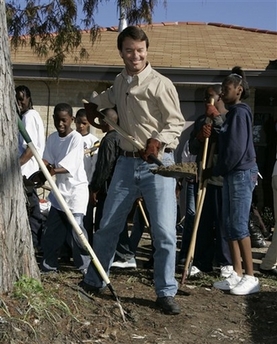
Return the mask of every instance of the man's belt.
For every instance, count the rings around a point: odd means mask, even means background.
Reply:
[[[140,155],[138,151],[127,151],[120,149],[120,155],[122,155],[126,157],[140,158],[138,157],[140,157]],[[165,148],[164,152],[169,153],[173,152],[173,149],[169,148]]]

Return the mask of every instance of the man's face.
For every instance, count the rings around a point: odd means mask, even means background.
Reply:
[[[128,37],[123,42],[122,47],[122,51],[120,51],[120,56],[121,56],[123,60],[128,74],[132,76],[139,73],[145,68],[147,61],[147,53],[146,42],[144,41],[137,41],[132,39]]]
[[[30,98],[27,98],[25,93],[23,92],[17,92],[16,94],[16,98],[20,111],[21,115],[22,115],[30,109]]]

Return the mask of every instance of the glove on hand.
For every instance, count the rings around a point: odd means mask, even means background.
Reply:
[[[197,138],[200,142],[204,142],[205,139],[210,137],[211,135],[212,129],[212,125],[210,124],[204,124],[200,130],[196,137],[197,137]]]
[[[149,156],[152,155],[156,157],[158,157],[158,154],[160,149],[162,145],[161,142],[156,139],[152,138],[151,138],[147,140],[147,141],[145,150],[138,151],[141,157],[141,158],[149,163],[153,163],[153,162]]]
[[[220,115],[220,114],[214,105],[210,104],[206,104],[206,110],[205,112],[206,116],[212,119]]]

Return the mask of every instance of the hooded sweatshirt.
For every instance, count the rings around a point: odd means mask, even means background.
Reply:
[[[242,103],[238,103],[230,107],[228,112],[226,115],[226,119],[221,128],[218,139],[219,141],[219,153],[217,163],[213,172],[217,175],[223,176],[233,171],[250,169],[256,165],[256,156],[253,142],[252,123],[252,115],[250,107],[246,104]]]

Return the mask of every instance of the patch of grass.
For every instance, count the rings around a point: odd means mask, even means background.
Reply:
[[[13,291],[13,295],[17,298],[20,298],[33,295],[36,294],[43,293],[43,287],[41,283],[37,280],[33,278],[30,278],[26,276],[22,276],[22,278],[16,282],[15,282]]]
[[[63,311],[64,314],[73,316],[67,304],[61,300],[53,296],[51,290],[45,290],[40,282],[34,279],[23,276],[19,281],[15,283],[13,293],[15,297],[26,300],[28,305],[25,311],[25,318],[30,313],[35,313],[35,316],[40,319],[45,317],[52,321],[57,322],[57,316],[61,313],[56,311]]]
[[[7,331],[2,333],[2,339],[5,333],[5,338],[10,339],[14,338],[14,333],[25,331],[23,330],[29,327],[28,335],[35,339],[39,337],[38,333],[40,330],[39,324],[46,322],[53,327],[53,333],[57,322],[66,317],[73,319],[76,322],[80,322],[72,313],[68,305],[57,296],[56,290],[52,289],[46,290],[38,280],[24,276],[14,284],[14,288],[12,294],[12,298],[17,300],[17,306],[14,310],[12,302],[9,306],[1,300],[0,312],[5,316],[0,317],[5,325]]]

